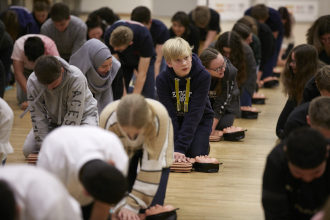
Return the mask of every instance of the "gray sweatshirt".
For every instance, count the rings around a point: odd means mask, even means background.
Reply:
[[[87,28],[86,24],[80,19],[77,17],[72,15],[67,29],[63,32],[58,31],[51,19],[49,19],[42,25],[41,30],[41,34],[45,35],[51,38],[56,44],[58,50],[61,57],[68,61],[72,53],[73,54],[86,42]]]
[[[88,87],[87,81],[85,76],[77,67],[70,65],[64,60],[61,58],[57,57],[61,62],[62,66],[64,69],[62,82],[59,86],[52,90],[37,81],[34,71],[30,76],[27,83],[27,93],[32,124],[36,141],[40,145],[44,138],[49,132],[49,124],[51,123],[59,125],[73,125],[88,124],[98,126],[98,116],[97,103]]]

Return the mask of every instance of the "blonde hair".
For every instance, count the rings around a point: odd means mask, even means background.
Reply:
[[[330,113],[329,115],[330,107],[330,97],[321,96],[321,97],[314,98],[311,102],[309,108],[309,112],[308,114],[310,119],[310,123],[314,126],[317,127],[321,127],[329,130],[330,128]]]
[[[162,49],[162,53],[166,61],[169,62],[176,59],[186,57],[192,55],[192,47],[190,47],[189,43],[182,38],[181,37],[178,37],[167,40],[164,44]]]
[[[209,8],[205,6],[198,6],[193,10],[192,15],[192,19],[197,25],[205,27],[206,26],[209,24],[211,18],[211,14]]]
[[[116,28],[115,28],[112,33],[110,37],[109,44],[113,47],[117,47],[129,45],[132,42],[133,38],[133,31],[129,28],[125,26],[120,26]]]
[[[137,129],[145,128],[145,142],[147,146],[147,151],[152,154],[152,148],[153,144],[152,144],[155,140],[157,132],[154,121],[155,117],[155,112],[152,106],[148,104],[144,97],[138,94],[130,94],[125,96],[121,99],[119,103],[116,111],[118,124],[122,127],[127,126],[133,127]]]

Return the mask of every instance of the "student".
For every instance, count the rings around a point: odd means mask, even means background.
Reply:
[[[74,54],[70,58],[69,64],[78,67],[82,72],[86,76],[89,88],[93,94],[97,102],[98,113],[100,114],[107,105],[114,100],[113,97],[113,90],[112,85],[117,74],[121,66],[120,62],[116,58],[112,56],[108,47],[103,43],[99,40],[95,39],[90,39]]]
[[[101,7],[101,8],[96,10],[89,14],[88,18],[92,17],[90,16],[95,16],[95,15],[101,19],[104,24],[108,27],[110,26],[117,21],[120,20],[119,16],[113,12],[113,10],[107,7]]]
[[[21,116],[22,118],[26,112],[30,111],[32,126],[33,127],[27,137],[23,146],[23,153],[26,158],[32,151],[39,150],[42,142],[48,133],[58,126],[65,125],[91,125],[98,126],[98,120],[97,103],[88,87],[86,78],[78,68],[74,66],[70,66],[66,61],[61,58],[48,55],[43,55],[36,60],[33,73],[30,76],[27,83],[27,90],[29,106]]]
[[[330,15],[326,15],[318,18],[308,30],[306,35],[307,37],[307,43],[316,47],[318,54],[319,59],[328,65],[330,65]]]
[[[14,41],[20,37],[27,34],[39,34],[40,31],[37,24],[33,18],[29,10],[28,11],[25,7],[17,6],[10,6],[9,8],[2,12],[1,11],[0,17],[6,27],[6,31],[9,33],[12,38],[13,42]]]
[[[243,43],[242,39],[236,32],[232,31],[230,32],[226,32],[220,35],[215,45],[215,49],[216,49],[224,56],[228,58],[231,62],[238,70],[236,80],[238,86],[240,90],[241,96],[240,101],[242,106],[252,106],[252,97],[255,90],[256,80],[257,76],[256,75],[256,65],[252,49],[244,42]]]
[[[160,101],[166,108],[172,120],[174,131],[174,147],[175,151],[174,155],[175,161],[186,161],[185,157],[189,157],[193,158],[197,156],[209,154],[209,137],[211,134],[214,115],[208,96],[211,83],[211,75],[205,68],[196,54],[193,54],[189,45],[184,39],[177,37],[166,41],[163,48],[163,54],[168,66],[165,71],[158,76],[156,81],[157,93]]]
[[[55,43],[53,40],[46,36],[38,34],[28,34],[30,35],[25,35],[15,41],[14,48],[11,58],[13,61],[14,75],[17,82],[17,99],[20,105],[21,104],[22,109],[24,109],[28,106],[27,99],[28,101],[27,95],[27,91],[26,87],[27,81],[29,77],[33,71],[35,62],[40,56],[45,55],[49,55],[60,56]]]
[[[7,155],[14,152],[13,148],[10,143],[9,140],[11,132],[14,119],[14,114],[12,110],[6,102],[1,97],[0,100],[0,161],[2,165],[4,165],[6,161]]]
[[[302,44],[297,46],[291,51],[289,55],[285,66],[283,71],[282,78],[284,95],[288,95],[288,99],[279,117],[276,128],[276,135],[281,139],[285,123],[288,117],[295,107],[296,107],[301,103],[303,96],[303,91],[306,84],[312,77],[316,72],[318,68],[318,63],[317,52],[314,46],[306,44]]]
[[[5,73],[4,78],[5,76],[5,85],[1,88],[4,90],[6,86],[12,77],[12,73],[10,71],[10,67],[12,63],[11,56],[13,49],[13,41],[10,35],[6,32],[6,28],[3,22],[0,19],[0,60],[2,63]],[[3,94],[2,96],[0,94],[0,98],[1,97],[3,98]]]
[[[261,56],[261,45],[260,41],[258,37],[252,33],[252,30],[248,26],[243,23],[236,23],[233,27],[232,31],[234,31],[239,34],[244,42],[250,46],[253,52],[257,67],[258,70],[260,62]]]
[[[189,13],[189,17],[191,21],[199,30],[199,39],[205,43],[201,49],[200,47],[201,51],[202,51],[208,47],[215,39],[217,34],[221,32],[220,23],[220,14],[216,11],[212,9],[205,6],[197,6],[194,10]]]
[[[42,169],[39,169],[33,166],[21,165],[10,165],[0,169],[0,193],[1,215],[1,219],[12,220],[33,220],[42,219],[46,220],[59,219],[81,220],[81,211],[78,202],[73,198],[70,195],[61,182],[53,175]]]
[[[134,8],[131,14],[131,19],[132,21],[136,21],[141,23],[146,27],[148,28],[152,37],[155,50],[156,54],[156,60],[154,64],[154,68],[155,68],[154,72],[155,78],[159,75],[160,72],[164,71],[166,67],[166,63],[164,59],[163,58],[162,51],[163,43],[170,38],[168,30],[164,23],[159,20],[155,19],[151,19],[151,14],[150,10],[146,7],[142,6],[141,6]]]
[[[261,23],[257,21],[253,18],[249,16],[245,16],[237,21],[239,22],[237,23],[242,23],[250,27],[253,33],[260,39],[261,49],[261,57],[259,69],[257,73],[257,82],[259,87],[262,87],[263,83],[263,79],[269,76],[271,76],[273,69],[265,65],[270,62],[269,60],[274,53],[275,51],[275,42],[274,37],[270,28],[265,24]],[[267,73],[263,74],[266,70]]]
[[[306,126],[309,125],[307,120],[306,117],[308,114],[311,99],[309,101],[300,105],[293,110],[289,116],[285,124],[284,128],[284,137],[288,137],[289,134],[295,129],[302,126]],[[319,94],[323,96],[330,97],[330,68],[329,66],[325,66],[317,71],[315,75],[314,80],[318,89]],[[326,107],[323,108],[327,109]]]
[[[263,177],[262,198],[262,202],[266,220],[271,219],[290,219],[309,220],[325,203],[330,193],[329,187],[330,181],[329,141],[325,139],[330,137],[329,135],[325,137],[318,131],[310,128],[302,128],[293,132],[286,141],[276,146],[268,156]],[[329,132],[330,126],[325,124],[326,128],[322,128]],[[328,109],[326,115],[328,121]],[[320,123],[316,125],[324,127]],[[323,124],[323,121],[317,121]]]
[[[97,127],[89,126],[74,127],[70,126],[64,126],[54,131],[48,135],[42,145],[42,150],[39,154],[37,163],[37,167],[42,168],[52,173],[63,183],[70,193],[79,203],[82,209],[83,219],[87,220],[91,219],[106,220],[109,215],[110,207],[120,201],[123,197],[127,189],[127,184],[124,176],[127,171],[128,158],[118,137],[112,133],[104,130]]]
[[[210,101],[214,111],[214,116],[211,136],[215,136],[215,130],[221,130],[221,131],[225,128],[233,126],[234,118],[240,116],[240,93],[237,84],[236,79],[237,73],[237,69],[233,66],[228,58],[222,56],[219,51],[213,48],[207,48],[201,53],[200,57],[202,64],[210,74],[212,76],[211,80],[211,84],[209,94]]]
[[[115,215],[122,219],[140,219],[137,215],[141,209],[146,209],[157,204],[163,205],[165,197],[167,183],[171,165],[173,162],[173,129],[171,120],[164,106],[158,102],[151,99],[146,99],[142,96],[137,94],[132,94],[124,96],[121,100],[110,103],[102,112],[100,118],[100,127],[113,132],[119,137],[130,159],[128,178],[129,186],[129,195],[122,200],[114,209]]]
[[[130,21],[118,21],[107,30],[105,34],[105,43],[110,49],[114,57],[121,62],[123,72],[125,87],[126,91],[128,88],[134,72],[136,78],[133,93],[141,94],[148,98],[155,98],[155,88],[154,65],[156,55],[153,44],[152,38],[148,29],[138,22]]]
[[[46,20],[50,18],[49,12],[51,7],[50,4],[49,0],[34,0],[33,3],[33,11],[32,13],[33,17],[39,28],[39,33],[40,31],[42,26]]]
[[[68,6],[62,3],[56,3],[51,7],[50,15],[51,19],[49,19],[42,25],[41,30],[41,34],[45,35],[51,38],[55,42],[61,57],[67,61],[69,60],[70,56],[76,52],[86,41],[87,28],[85,23],[80,19],[72,15],[70,17],[70,10]]]
[[[87,30],[87,40],[94,38],[95,38],[102,41],[104,40],[104,34],[106,29],[106,25],[102,22],[101,18],[100,18],[96,15],[90,15],[87,20],[86,22]]]
[[[169,28],[170,37],[172,38],[176,37],[180,37],[187,41],[192,48],[192,52],[197,54],[198,53],[199,45],[199,32],[198,28],[191,23],[189,17],[185,12],[181,11],[180,11],[173,15],[173,16],[171,20],[172,21],[172,25],[170,29]]]

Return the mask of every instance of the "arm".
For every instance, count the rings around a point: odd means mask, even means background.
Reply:
[[[276,31],[272,32],[275,39],[277,39],[279,32],[280,31]]]
[[[89,219],[90,220],[104,220],[108,219],[110,212],[111,205],[97,200],[94,200],[93,209],[92,207],[91,215]]]
[[[24,71],[24,65],[23,61],[13,60],[14,74],[15,78],[24,92],[27,93],[27,80],[24,75],[23,73]]]
[[[156,60],[154,64],[154,68],[155,68],[154,72],[155,78],[156,80],[156,78],[160,72],[161,62],[163,57],[162,52],[163,44],[156,44],[156,46],[155,50],[157,55]]]
[[[213,41],[217,33],[217,31],[211,30],[210,29],[207,33],[207,35],[204,43],[203,50],[207,48]]]
[[[141,94],[146,78],[147,73],[149,66],[151,58],[152,57],[140,57],[138,67],[138,73],[135,84],[134,88],[133,93]]]

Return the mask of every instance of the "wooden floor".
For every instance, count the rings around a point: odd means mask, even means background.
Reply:
[[[248,130],[245,139],[238,142],[212,142],[210,156],[217,158],[222,164],[219,172],[210,174],[193,172],[189,174],[170,173],[165,204],[173,204],[175,208],[180,208],[177,212],[180,220],[224,219],[247,220],[256,220],[263,219],[263,213],[261,205],[261,192],[262,176],[266,158],[268,154],[274,146],[277,140],[275,133],[275,128],[278,117],[285,103],[286,99],[281,91],[281,87],[273,89],[261,89],[260,92],[265,94],[268,98],[265,105],[253,105],[253,107],[257,107],[261,112],[258,119],[254,120],[240,119],[235,120],[234,126],[240,126]],[[28,112],[22,120],[18,116],[23,112],[19,107],[16,98],[16,86],[5,92],[5,99],[14,111],[15,118],[10,140],[15,152],[7,157],[7,164],[18,163],[27,163],[22,153],[22,148],[25,139],[31,128],[30,116]],[[295,28],[296,44],[300,44],[305,42],[305,33],[310,24],[297,24]],[[221,26],[224,31],[230,30],[234,23],[222,23]],[[160,18],[166,25],[170,25],[170,18]]]

